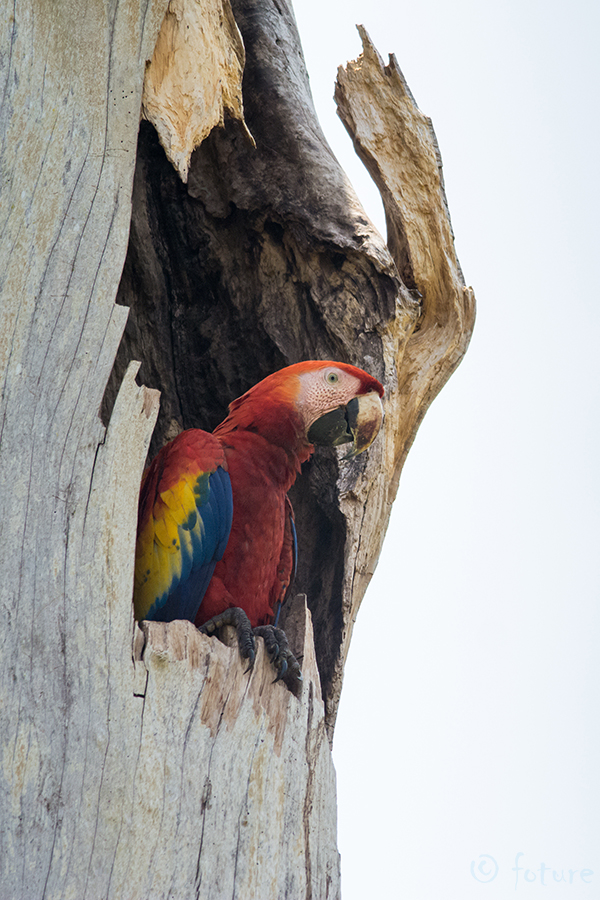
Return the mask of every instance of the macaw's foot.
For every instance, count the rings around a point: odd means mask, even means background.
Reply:
[[[232,607],[227,609],[222,613],[210,619],[199,628],[201,633],[211,636],[215,635],[221,628],[228,625],[236,628],[239,651],[242,659],[249,661],[245,672],[250,671],[253,667],[255,659],[255,639],[251,624],[246,614],[241,608]]]
[[[277,672],[276,681],[282,680],[295,696],[299,696],[303,682],[300,665],[291,651],[284,631],[272,625],[265,625],[254,628],[254,635],[264,639],[266,651]]]
[[[242,658],[248,661],[247,673],[253,668],[255,659],[255,636],[262,637],[265,643],[265,648],[270,660],[277,672],[275,682],[281,680],[295,696],[299,696],[303,682],[300,665],[291,651],[285,634],[282,630],[271,625],[259,626],[253,629],[246,614],[241,608],[231,607],[210,619],[198,629],[207,636],[214,636],[222,628],[228,625],[236,628],[239,651]]]

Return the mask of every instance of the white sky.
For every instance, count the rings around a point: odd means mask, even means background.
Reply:
[[[600,4],[523,0],[493,4],[474,1],[296,0],[295,6],[317,108],[326,135],[375,223],[384,231],[380,201],[336,117],[332,96],[336,68],[361,52],[355,22],[364,24],[383,58],[394,52],[421,109],[432,117],[442,153],[447,191],[461,266],[478,299],[478,316],[472,343],[463,363],[431,407],[409,456],[379,567],[359,614],[348,665],[334,747],[339,797],[339,830],[344,900],[539,897],[600,898],[600,830],[599,491],[600,298],[596,275],[599,259],[598,207]]]

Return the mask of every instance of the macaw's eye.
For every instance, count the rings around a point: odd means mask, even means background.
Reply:
[[[339,379],[339,377],[337,373],[333,371],[331,371],[326,374],[326,380],[328,384],[332,385],[338,383]]]

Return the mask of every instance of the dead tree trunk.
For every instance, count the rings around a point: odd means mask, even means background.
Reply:
[[[79,6],[28,1],[5,8],[2,56],[1,164],[0,499],[3,628],[1,665],[0,878],[3,898],[338,897],[339,869],[335,835],[335,782],[326,731],[332,732],[352,623],[378,556],[404,458],[427,407],[464,354],[473,324],[473,302],[456,261],[434,133],[413,102],[394,59],[385,68],[365,34],[363,57],[338,73],[339,112],[382,193],[390,232],[389,249],[368,220],[321,134],[312,103],[291,7],[254,0],[170,0],[159,0]],[[214,427],[231,399],[278,366],[309,357],[331,357],[359,364],[386,383],[386,432],[363,459],[343,464],[334,453],[314,458],[295,489],[302,559],[296,588],[307,595],[317,641],[301,596],[290,608],[286,625],[303,662],[306,686],[299,701],[272,680],[260,654],[252,677],[244,676],[235,650],[203,637],[189,623],[135,627],[131,601],[137,492],[156,417],[155,447],[180,427]],[[137,134],[143,95],[147,120]]]

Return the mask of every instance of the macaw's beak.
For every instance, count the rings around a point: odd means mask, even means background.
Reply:
[[[308,438],[311,443],[332,446],[338,446],[345,443],[352,442],[353,446],[349,453],[343,458],[353,458],[369,447],[377,435],[383,422],[383,409],[380,398],[377,392],[371,392],[354,398],[344,407],[339,407],[316,420],[308,431]]]

